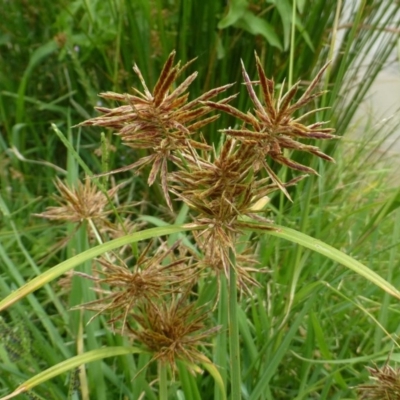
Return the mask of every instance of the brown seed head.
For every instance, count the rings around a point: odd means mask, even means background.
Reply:
[[[83,184],[80,180],[75,187],[70,187],[57,178],[55,185],[59,194],[52,196],[59,205],[49,207],[42,213],[34,215],[54,221],[69,222],[80,224],[84,221],[91,220],[96,223],[100,227],[109,226],[108,215],[113,211],[108,208],[109,201],[104,193],[100,191],[96,185],[91,180],[87,178]],[[107,192],[108,196],[112,197],[120,187],[118,186]]]
[[[284,149],[308,152],[329,161],[334,161],[331,157],[320,151],[317,147],[300,143],[298,139],[329,139],[336,138],[333,134],[334,130],[330,128],[323,128],[324,122],[317,122],[310,125],[305,125],[301,122],[312,114],[321,109],[316,109],[298,117],[294,116],[295,112],[312,102],[316,98],[324,93],[322,92],[312,94],[327,66],[326,64],[319,72],[308,88],[300,98],[292,104],[298,89],[298,82],[284,94],[280,93],[276,98],[274,81],[267,78],[260,60],[256,54],[256,62],[259,80],[255,82],[251,81],[242,62],[242,71],[245,84],[250,97],[254,105],[253,113],[244,113],[229,105],[206,101],[204,104],[231,115],[244,122],[240,129],[224,129],[223,132],[252,147],[260,162],[264,167],[273,181],[279,185],[280,189],[287,193],[279,179],[265,161],[266,157],[271,159],[290,168],[307,173],[316,173],[313,169],[289,159],[284,153]],[[257,96],[254,86],[259,84],[261,88],[261,101]]]
[[[359,385],[357,389],[360,395],[360,400],[400,400],[400,369],[398,368],[394,369],[388,365],[385,365],[381,368],[376,367],[368,369],[371,375],[371,379],[375,382],[367,385]]]
[[[96,282],[97,286],[95,290],[101,298],[85,304],[78,307],[98,312],[93,318],[101,313],[105,313],[111,316],[110,322],[113,327],[116,322],[122,320],[122,329],[123,331],[129,314],[138,306],[144,302],[151,302],[166,294],[180,291],[180,286],[188,281],[187,273],[190,268],[190,260],[186,259],[172,260],[168,265],[163,265],[163,261],[168,257],[173,257],[173,252],[177,248],[178,243],[166,251],[162,245],[154,256],[146,256],[152,243],[149,243],[140,256],[132,270],[121,260],[117,262],[111,262],[102,258],[97,260],[102,268],[96,271],[101,278],[84,274],[76,273]]]
[[[217,331],[221,327],[214,327],[206,330],[204,321],[207,315],[202,308],[198,308],[195,304],[188,302],[188,295],[182,296],[172,296],[169,302],[165,300],[159,303],[151,302],[143,304],[133,316],[135,320],[137,327],[129,326],[129,331],[133,339],[144,345],[149,351],[153,353],[153,360],[159,360],[168,364],[176,371],[176,360],[183,360],[195,365],[208,360],[197,347],[208,344],[206,340]]]
[[[230,263],[229,258],[229,249],[235,252],[235,245],[237,236],[246,225],[243,221],[243,217],[248,217],[265,222],[271,222],[256,214],[260,211],[256,206],[260,201],[281,187],[285,188],[298,182],[302,177],[296,178],[280,186],[266,178],[258,178],[258,172],[257,157],[252,147],[233,138],[228,138],[222,145],[218,153],[208,154],[207,159],[201,157],[195,152],[186,152],[181,154],[182,161],[179,171],[170,174],[171,190],[176,196],[187,204],[197,214],[193,216],[194,225],[203,227],[201,233],[196,235],[198,245],[207,256],[208,264],[216,270],[221,269],[229,276]],[[242,268],[243,276],[242,283],[249,280],[245,275],[244,263]]]
[[[96,109],[104,115],[84,121],[81,125],[92,125],[106,127],[114,130],[117,135],[121,137],[123,143],[132,148],[152,149],[152,154],[132,164],[111,172],[112,173],[140,168],[150,163],[152,167],[147,184],[152,185],[160,172],[163,192],[170,208],[172,207],[167,188],[167,162],[175,151],[180,151],[189,147],[206,150],[212,148],[204,142],[195,140],[192,135],[206,125],[215,120],[218,116],[205,117],[212,109],[201,103],[214,97],[233,85],[227,85],[209,91],[193,101],[188,102],[188,95],[187,90],[196,77],[198,72],[193,73],[174,89],[172,87],[177,79],[193,60],[181,66],[179,62],[174,66],[175,52],[173,50],[165,64],[152,93],[148,88],[138,67],[134,65],[134,71],[138,76],[144,89],[143,93],[135,89],[136,95],[120,94],[111,92],[103,93],[100,96],[106,99],[118,101],[126,104],[112,109],[101,107]]]

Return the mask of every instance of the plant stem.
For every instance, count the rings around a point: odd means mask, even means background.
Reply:
[[[290,47],[289,68],[289,72],[288,87],[290,88],[293,84],[293,70],[294,60],[295,40],[295,36],[296,14],[296,0],[293,0],[292,12],[291,23],[291,32]]]
[[[167,365],[161,361],[159,361],[158,364],[159,385],[159,399],[162,400],[168,400],[168,391],[167,370]]]
[[[241,384],[240,361],[239,332],[238,326],[237,303],[237,290],[236,261],[235,252],[230,248],[229,253],[231,264],[229,282],[229,336],[231,380],[231,400],[241,400]]]
[[[219,331],[214,348],[214,363],[218,366],[225,389],[227,387],[227,373],[228,369],[227,362],[227,343],[228,339],[227,336],[229,331],[228,322],[228,297],[227,280],[225,275],[221,273],[220,282],[220,292],[218,306],[218,324],[223,328]],[[214,400],[222,400],[221,390],[216,383],[214,393]]]

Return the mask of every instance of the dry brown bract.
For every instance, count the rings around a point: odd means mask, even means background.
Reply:
[[[280,188],[276,183],[272,183],[268,178],[258,178],[256,168],[257,158],[252,147],[233,138],[228,138],[222,145],[218,153],[214,151],[213,157],[202,158],[194,152],[186,152],[181,154],[182,162],[180,170],[169,175],[172,186],[171,191],[198,214],[193,218],[194,225],[203,227],[202,232],[195,237],[204,254],[207,254],[209,265],[217,270],[222,266],[225,273],[229,277],[230,262],[229,257],[229,250],[235,252],[235,246],[237,235],[246,224],[242,217],[247,217],[269,223],[270,221],[258,215],[255,207],[259,201]],[[293,185],[303,178],[298,177],[280,186],[285,187]],[[242,268],[242,273],[246,270]],[[246,276],[243,280],[248,280]]]

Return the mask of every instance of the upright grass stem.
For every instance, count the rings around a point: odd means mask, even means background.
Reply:
[[[226,355],[227,347],[228,320],[228,316],[226,315],[226,311],[228,308],[228,298],[227,281],[226,277],[223,273],[220,279],[220,283],[221,287],[220,291],[218,307],[218,323],[222,328],[218,334],[214,348],[215,349],[214,362],[218,367],[220,371],[221,376],[225,389],[227,386],[227,359]],[[217,384],[215,385],[214,398],[216,400],[221,400],[222,398],[220,390]]]
[[[158,364],[159,385],[159,399],[162,400],[168,400],[168,387],[167,368],[167,364],[162,361],[159,361]]]
[[[229,255],[231,263],[229,281],[229,344],[230,352],[231,386],[231,400],[241,400],[241,383],[240,360],[239,333],[237,309],[237,288],[236,261],[235,252],[231,249],[229,251]]]

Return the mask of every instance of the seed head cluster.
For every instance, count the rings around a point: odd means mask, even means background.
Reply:
[[[157,298],[179,291],[179,285],[186,281],[185,275],[188,269],[189,260],[185,258],[172,261],[166,265],[161,264],[167,257],[171,257],[179,242],[166,251],[163,246],[152,256],[146,256],[152,245],[151,241],[137,259],[133,268],[129,268],[123,260],[114,260],[110,261],[103,258],[97,260],[101,269],[94,271],[95,275],[80,274],[94,281],[97,285],[95,290],[101,298],[79,306],[97,312],[97,314],[106,313],[111,315],[110,323],[114,326],[116,322],[122,320],[122,330],[124,330],[129,314],[134,308],[144,302],[150,302]]]
[[[204,104],[231,115],[244,123],[240,129],[225,129],[221,131],[232,137],[236,137],[242,144],[251,146],[254,158],[263,166],[272,180],[290,198],[284,186],[275,173],[268,162],[271,159],[292,169],[307,173],[316,173],[312,168],[298,163],[286,156],[284,150],[294,150],[307,152],[329,161],[334,161],[331,157],[325,154],[316,147],[299,142],[299,139],[329,139],[336,138],[333,134],[334,130],[330,128],[323,128],[324,122],[317,122],[306,126],[302,122],[321,109],[314,109],[297,117],[293,116],[297,111],[304,107],[323,94],[323,92],[313,93],[319,82],[323,73],[327,69],[328,64],[321,69],[302,96],[295,102],[291,104],[296,95],[299,85],[299,81],[283,95],[282,89],[276,98],[275,93],[275,83],[266,76],[259,58],[256,54],[256,63],[259,81],[251,81],[242,62],[242,75],[249,95],[254,107],[253,112],[245,113],[227,104],[223,104],[207,101]],[[257,95],[254,88],[258,84],[261,88],[261,101]]]
[[[161,361],[170,365],[175,370],[177,360],[182,360],[192,364],[197,365],[202,362],[207,362],[208,360],[199,349],[199,346],[208,345],[207,339],[220,329],[218,325],[207,329],[205,322],[207,314],[202,307],[197,307],[195,303],[189,301],[187,292],[179,296],[175,295],[171,297],[170,302],[148,302],[143,304],[134,315],[137,327],[129,327],[129,335],[144,346],[153,353],[153,359]]]
[[[134,88],[136,95],[108,92],[100,94],[104,99],[118,101],[126,104],[112,109],[101,107],[95,108],[104,115],[84,121],[81,125],[88,125],[106,127],[112,129],[121,139],[124,144],[135,149],[150,149],[150,154],[127,166],[113,172],[123,171],[142,168],[150,163],[151,167],[148,179],[148,185],[152,185],[160,173],[163,192],[168,205],[172,210],[172,204],[168,193],[167,182],[167,163],[176,153],[189,148],[194,148],[207,150],[211,148],[203,141],[193,139],[193,135],[200,129],[217,119],[217,115],[206,117],[213,109],[201,103],[216,96],[233,85],[229,84],[209,91],[198,98],[189,102],[187,90],[196,77],[198,72],[193,73],[187,78],[175,89],[171,89],[176,80],[193,61],[181,66],[179,61],[174,67],[175,51],[173,51],[168,58],[163,68],[159,78],[152,93],[148,88],[139,69],[135,64],[133,69],[138,76],[144,89],[143,93]],[[226,103],[232,99],[228,98],[222,101]]]
[[[275,166],[281,164],[301,173],[316,173],[313,169],[289,158],[292,150],[306,152],[329,161],[333,159],[311,144],[302,143],[303,139],[334,139],[333,129],[323,127],[326,122],[315,122],[307,125],[309,119],[318,109],[310,110],[313,102],[322,92],[314,93],[327,66],[320,71],[307,89],[298,98],[299,83],[295,84],[284,95],[282,90],[276,95],[274,81],[267,78],[260,60],[256,54],[258,80],[252,82],[242,62],[242,75],[253,106],[252,110],[243,112],[229,104],[237,94],[219,100],[215,98],[230,88],[231,83],[209,91],[194,100],[189,99],[189,88],[198,73],[191,74],[179,84],[175,83],[193,61],[181,66],[180,62],[175,64],[175,52],[171,52],[152,91],[148,87],[139,68],[135,65],[134,69],[143,87],[143,93],[134,88],[134,94],[102,93],[101,98],[121,103],[116,108],[96,107],[101,115],[83,122],[83,126],[98,126],[111,129],[135,155],[138,148],[144,156],[108,173],[112,174],[124,171],[148,171],[148,186],[159,181],[167,206],[173,211],[173,200],[184,202],[190,209],[192,236],[196,249],[186,247],[183,240],[168,248],[162,243],[156,252],[151,244],[147,245],[132,266],[132,257],[122,260],[120,256],[99,259],[93,276],[83,275],[95,282],[96,300],[80,306],[98,313],[107,314],[113,329],[129,336],[153,353],[153,359],[170,364],[173,370],[177,359],[193,364],[206,361],[206,357],[199,349],[218,328],[210,325],[206,311],[207,305],[198,306],[197,293],[200,279],[217,279],[224,273],[229,279],[231,268],[235,269],[239,289],[248,292],[258,283],[252,273],[265,271],[256,261],[256,248],[251,243],[238,246],[242,231],[258,221],[264,222],[264,229],[274,229],[273,223],[262,214],[273,192],[280,191],[290,198],[288,189],[306,176],[298,175],[285,183],[279,177]],[[59,181],[55,184],[60,194],[56,197],[57,205],[39,215],[52,220],[80,222],[86,219],[96,220],[107,226],[111,212],[106,195],[95,190],[88,180],[73,190]],[[236,118],[237,126],[221,130],[221,139],[218,146],[207,143],[201,131],[204,127],[217,119],[219,115],[210,115],[215,111],[225,113]],[[309,111],[301,115],[298,111],[306,105]],[[256,93],[256,87],[260,88],[260,99]],[[114,192],[110,191],[108,197],[112,198]]]
[[[381,400],[385,399],[390,400],[396,400],[400,399],[400,368],[394,368],[386,364],[380,368],[376,366],[373,368],[368,368],[371,378],[374,381],[369,384],[359,385],[357,388],[360,396],[359,400]]]
[[[53,221],[66,222],[71,222],[79,225],[84,221],[92,220],[100,225],[108,225],[109,221],[108,216],[112,211],[109,206],[109,201],[104,193],[100,191],[96,185],[89,179],[86,179],[84,183],[78,181],[77,185],[71,187],[57,178],[55,185],[59,194],[53,195],[54,199],[58,204],[58,206],[48,207],[46,211],[36,215]],[[117,188],[107,191],[109,197],[113,196],[117,190]]]

